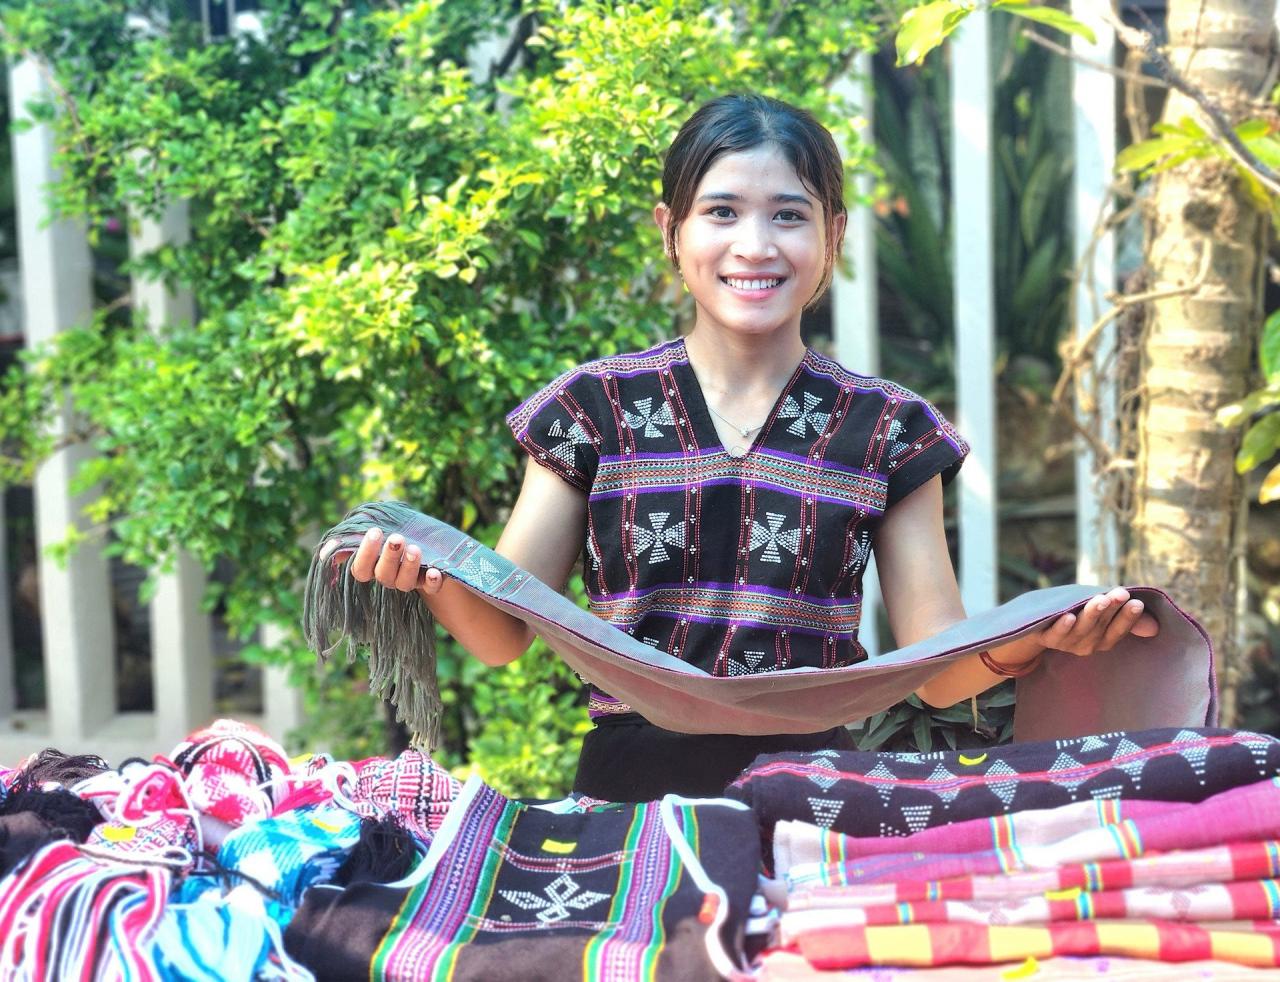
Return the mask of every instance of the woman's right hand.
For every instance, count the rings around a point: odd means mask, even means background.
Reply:
[[[350,573],[359,583],[374,580],[385,587],[407,592],[421,588],[425,594],[434,594],[440,590],[443,580],[440,570],[432,567],[422,571],[420,551],[416,545],[406,543],[404,537],[396,532],[384,538],[381,528],[374,527],[367,531],[351,562]]]

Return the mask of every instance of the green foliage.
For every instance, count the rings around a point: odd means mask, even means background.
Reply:
[[[1116,166],[1119,170],[1136,172],[1143,176],[1150,176],[1170,169],[1190,160],[1205,159],[1219,159],[1230,164],[1256,208],[1270,217],[1274,229],[1280,230],[1280,198],[1265,187],[1252,170],[1245,166],[1223,139],[1206,131],[1196,120],[1186,116],[1176,125],[1159,123],[1151,128],[1157,136],[1128,146],[1117,154]],[[1262,119],[1247,119],[1233,128],[1236,138],[1264,165],[1273,169],[1280,167],[1280,139],[1276,138],[1276,123]]]
[[[56,121],[61,179],[52,190],[55,210],[99,228],[112,219],[157,215],[170,200],[191,202],[191,241],[131,257],[127,271],[192,290],[200,319],[149,332],[140,316],[104,315],[31,354],[0,395],[0,481],[21,481],[51,445],[45,413],[66,396],[99,454],[79,475],[100,493],[92,510],[129,562],[156,570],[183,546],[207,565],[228,557],[238,570],[225,595],[228,621],[246,639],[262,623],[298,624],[298,581],[317,533],[362,499],[400,497],[491,542],[514,496],[519,457],[500,420],[519,401],[570,365],[671,333],[670,273],[648,214],[657,195],[660,155],[691,108],[712,95],[743,88],[776,95],[818,111],[848,147],[851,171],[867,165],[856,112],[830,89],[855,52],[870,46],[882,5],[870,0],[824,5],[653,0],[642,4],[429,0],[407,3],[268,0],[259,5],[263,33],[207,42],[178,2],[123,5],[111,0],[44,0],[7,5],[3,29],[9,55],[37,51],[51,61],[59,96],[33,114]],[[451,699],[447,754],[470,761],[505,789],[539,793],[564,788],[571,742],[585,720],[572,679],[542,652],[503,672],[484,672],[446,644],[441,658]],[[360,686],[360,672],[340,667],[319,678],[294,640],[260,657],[293,666],[337,752],[369,751],[383,732],[372,699],[333,699]],[[464,67],[474,44],[515,24],[528,38],[492,69]]]
[[[1244,426],[1242,441],[1235,462],[1237,472],[1243,474],[1272,460],[1280,450],[1280,310],[1276,310],[1265,320],[1259,347],[1259,364],[1264,380],[1263,386],[1247,395],[1242,401],[1222,408],[1217,415],[1218,422],[1225,426]],[[1264,477],[1259,494],[1259,502],[1265,504],[1280,499],[1280,464],[1274,464]]]
[[[929,707],[912,694],[902,703],[866,720],[857,739],[859,749],[929,753],[943,743],[949,749],[977,747],[1006,742],[1012,738],[1013,724],[1014,686],[1005,684],[980,695],[975,703],[967,701],[945,709]]]
[[[1022,0],[992,0],[988,3],[979,3],[972,0],[934,0],[907,11],[902,18],[895,42],[899,65],[920,64],[930,52],[941,45],[963,22],[973,12],[987,8],[1002,11],[1023,19],[1046,25],[1062,32],[1079,36],[1094,44],[1097,38],[1091,28],[1064,12],[1046,4],[1036,4]]]

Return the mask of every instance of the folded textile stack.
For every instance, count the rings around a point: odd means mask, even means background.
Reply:
[[[0,979],[202,980],[419,979],[705,979],[736,974],[760,865],[759,830],[748,807],[725,799],[696,801],[674,797],[634,806],[572,800],[538,805],[511,801],[474,778],[463,785],[419,751],[351,763],[313,756],[292,760],[267,736],[243,724],[221,720],[180,744],[170,755],[110,768],[102,759],[43,752],[0,778]]]
[[[763,978],[824,978],[863,966],[897,966],[876,979],[933,977],[931,966],[1022,966],[1016,977],[1138,976],[1154,966],[1170,978],[1170,962],[1180,962],[1177,977],[1233,979],[1280,966],[1280,747],[1273,737],[1228,730],[1170,729],[1007,746],[983,751],[895,755],[829,751],[761,757],[727,792],[755,811],[787,896],[775,947],[762,958]],[[999,974],[956,967],[938,978],[999,978]]]

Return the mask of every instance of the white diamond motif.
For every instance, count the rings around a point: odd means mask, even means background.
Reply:
[[[561,420],[557,419],[552,424],[548,431],[548,436],[563,441],[550,449],[551,454],[569,467],[576,467],[576,449],[580,446],[589,445],[591,441],[581,424],[574,422],[566,429]]]
[[[785,521],[785,515],[770,512],[766,514],[767,527],[753,519],[752,523],[749,548],[753,552],[762,546],[766,547],[760,557],[763,562],[782,563],[779,546],[794,555],[798,551],[800,538],[800,528],[782,531],[782,527]]]
[[[499,890],[504,898],[524,910],[537,911],[537,919],[545,924],[552,924],[569,918],[572,911],[582,911],[602,901],[609,899],[609,895],[581,889],[580,885],[567,873],[563,873],[545,887],[543,896],[524,891]]]
[[[674,425],[675,421],[669,404],[663,401],[655,411],[652,396],[634,401],[635,414],[624,409],[623,414],[627,426],[633,430],[642,430],[643,435],[647,438],[661,437],[664,435],[660,427]]]
[[[667,551],[666,546],[683,549],[685,545],[685,527],[682,521],[668,527],[669,512],[648,513],[651,529],[635,524],[633,531],[633,553],[637,558],[650,548],[649,565],[667,561],[671,556]]]
[[[831,418],[829,413],[816,411],[821,402],[821,398],[805,391],[802,395],[803,409],[793,396],[788,395],[778,413],[778,419],[792,419],[793,421],[787,428],[787,432],[799,437],[805,437],[809,426],[813,426],[815,433],[822,433]]]

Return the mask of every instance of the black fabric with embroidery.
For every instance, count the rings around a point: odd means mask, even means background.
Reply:
[[[854,374],[810,349],[786,385],[749,451],[732,457],[721,444],[681,339],[642,352],[602,359],[565,374],[511,413],[507,424],[533,458],[588,495],[586,586],[592,611],[644,641],[717,675],[740,675],[797,667],[847,666],[866,657],[857,640],[863,574],[875,532],[888,508],[935,475],[952,478],[969,447],[929,402],[890,382]],[[592,719],[639,720],[628,707],[602,692],[592,691]]]

